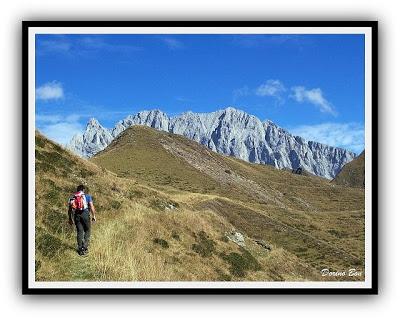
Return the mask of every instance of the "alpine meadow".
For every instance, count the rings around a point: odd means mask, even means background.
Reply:
[[[327,268],[333,271],[343,268],[357,268],[362,270],[364,265],[364,189],[338,185],[326,179],[311,175],[301,175],[262,164],[252,164],[239,159],[218,154],[195,142],[177,135],[142,126],[133,126],[125,131],[104,150],[89,160],[82,159],[37,133],[36,138],[36,202],[41,202],[36,207],[36,280],[41,281],[258,281],[314,281],[339,279],[320,275],[320,269]],[[85,183],[96,201],[100,221],[94,225],[90,256],[82,258],[76,254],[74,231],[66,222],[66,193],[71,193],[78,183]],[[362,275],[349,278],[363,280]]]

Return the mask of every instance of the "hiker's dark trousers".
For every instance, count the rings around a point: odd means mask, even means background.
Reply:
[[[79,250],[86,249],[88,248],[91,231],[90,214],[88,209],[82,211],[75,211],[74,218],[74,222],[76,226],[77,234],[77,240],[78,248]]]

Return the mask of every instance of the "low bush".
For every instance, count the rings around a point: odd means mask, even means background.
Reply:
[[[159,238],[155,238],[153,241],[154,244],[158,244],[159,245],[163,248],[169,248],[169,245],[167,241],[163,239]]]
[[[196,243],[192,245],[192,250],[198,254],[203,257],[208,257],[212,255],[215,251],[215,247],[216,243],[211,239],[208,236],[204,231],[200,231],[196,237]]]
[[[241,248],[241,254],[234,252],[232,252],[227,255],[221,252],[220,257],[230,265],[230,271],[232,275],[239,277],[244,277],[247,271],[256,271],[261,269],[261,267],[257,260],[256,260],[252,254],[243,248]]]

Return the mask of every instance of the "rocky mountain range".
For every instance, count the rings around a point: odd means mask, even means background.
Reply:
[[[352,152],[347,150],[322,144],[314,141],[308,141],[301,137],[295,136],[268,120],[263,122],[257,117],[231,107],[209,113],[199,113],[187,112],[178,116],[170,117],[160,110],[142,111],[134,115],[130,115],[116,124],[114,128],[110,129],[104,128],[94,117],[89,121],[83,134],[74,136],[66,147],[82,157],[89,158],[105,148],[124,130],[134,125],[142,125],[184,136],[201,144],[218,153],[235,157],[253,163],[268,164],[280,169],[284,168],[295,169],[300,167],[315,175],[330,179],[334,178],[344,165],[354,159],[356,155]]]

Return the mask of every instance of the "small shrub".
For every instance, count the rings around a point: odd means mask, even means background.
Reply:
[[[256,271],[261,269],[261,267],[257,260],[256,260],[252,254],[243,248],[241,248],[241,254],[235,252],[231,252],[231,253],[227,255],[224,253],[220,254],[220,257],[230,265],[230,271],[232,275],[239,277],[244,277],[247,271],[251,270],[252,271]]]
[[[112,200],[110,204],[111,208],[112,208],[116,210],[120,209],[121,205],[122,205],[121,202],[120,202],[116,200]]]
[[[154,240],[153,238],[153,243],[156,244],[160,245],[163,248],[169,248],[169,245],[167,241],[163,239],[159,238],[155,238]]]
[[[179,234],[175,232],[172,233],[172,238],[179,241],[181,240]]]
[[[356,259],[358,260],[353,261],[353,265],[358,266],[359,266],[363,265],[363,261],[360,259]]]
[[[208,257],[212,255],[215,251],[215,242],[211,239],[210,239],[204,231],[200,231],[196,237],[196,241],[197,243],[192,245],[192,250],[198,254],[203,257]]]
[[[113,183],[112,187],[111,188],[112,191],[116,192],[120,192],[119,188],[117,187],[116,183]]]
[[[227,170],[226,168],[225,173],[230,174],[231,174],[231,172],[228,168]]]

